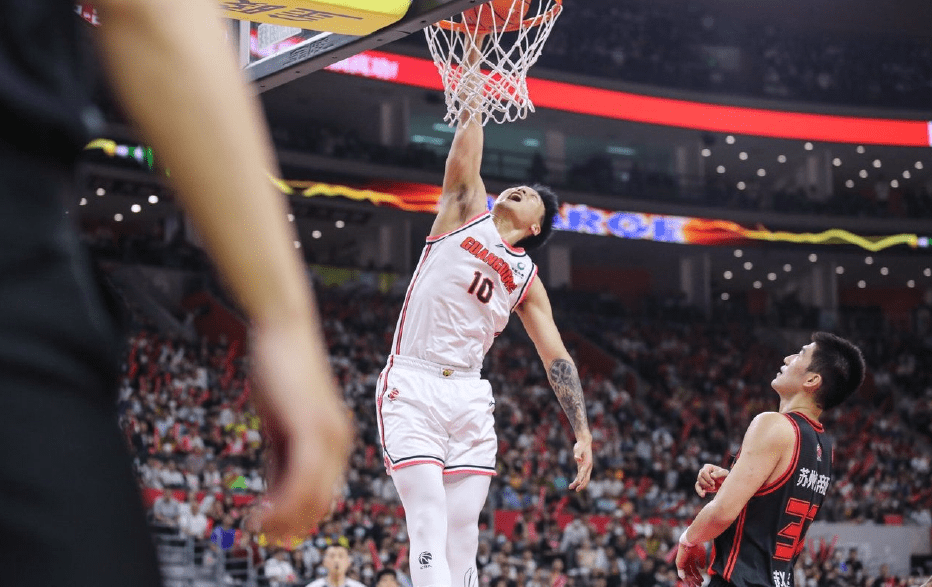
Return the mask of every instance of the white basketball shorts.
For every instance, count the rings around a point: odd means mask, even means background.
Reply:
[[[418,464],[434,464],[443,468],[444,474],[465,473],[495,475],[497,444],[493,413],[495,404],[489,382],[480,378],[479,371],[462,371],[415,358],[392,355],[379,377],[376,398],[379,433],[386,468],[389,474],[395,469]]]

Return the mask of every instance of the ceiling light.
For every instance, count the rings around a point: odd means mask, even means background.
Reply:
[[[770,281],[774,281],[778,278],[777,277],[776,273],[770,272],[772,273],[768,273],[767,278]]]
[[[858,154],[862,154],[865,153],[865,149],[862,145],[858,145],[860,146],[857,146],[856,151]]]
[[[923,165],[921,161],[917,161],[914,166],[915,166],[916,169],[919,170],[923,169]]]
[[[87,199],[83,197],[80,200],[79,205],[82,206],[86,206],[87,204]]]
[[[743,265],[744,269],[749,270],[751,270],[753,267],[753,263],[749,261],[746,261]]]
[[[97,187],[96,194],[98,196],[104,196],[106,192],[106,191],[103,187],[99,187],[98,189]]]
[[[872,164],[874,168],[880,168],[881,166],[881,162],[879,159],[875,159]]]
[[[902,175],[904,179],[909,179],[911,176],[911,174],[909,170],[904,170]]]
[[[118,213],[114,215],[114,220],[117,222],[121,222],[123,219],[123,215],[119,213]]]
[[[862,289],[866,288],[866,282],[863,280],[859,280],[857,284],[857,287]]]
[[[153,205],[158,203],[159,199],[156,195],[153,194],[148,197],[148,202]]]
[[[743,151],[739,153],[739,159],[742,160],[747,160],[748,158],[748,153]]]
[[[141,211],[142,207],[138,204],[133,204],[131,207],[131,211],[134,213],[138,213]]]
[[[818,255],[815,253],[811,253],[810,255],[809,253],[808,260],[811,262],[816,262],[818,259]]]
[[[762,286],[762,282],[758,280],[753,282],[753,287],[756,289],[760,289]]]
[[[317,230],[314,230],[311,235],[313,239],[319,239],[323,236],[322,235],[321,231]]]
[[[733,275],[734,274],[730,271],[725,271],[723,275],[724,279],[728,280],[732,279]]]
[[[723,292],[720,297],[722,301],[727,301],[731,298],[730,297],[729,293],[725,292]]]
[[[734,144],[735,142],[735,137],[731,135],[727,135],[725,140],[727,144]]]
[[[707,148],[703,148],[701,151],[701,155],[704,157],[709,157],[711,154],[711,150]]]
[[[889,269],[886,267],[881,267],[880,272],[880,274],[885,276],[889,274]]]
[[[854,181],[850,179],[848,179],[847,181],[846,179],[845,186],[850,189],[854,187]]]
[[[809,151],[813,150],[813,144],[810,142],[806,142],[804,145],[805,150]]]
[[[779,155],[777,159],[779,163],[785,163],[787,160],[786,156],[782,154],[780,155]]]
[[[290,213],[286,215],[289,222],[294,222],[295,218],[294,214]]]
[[[742,190],[743,190],[747,187],[746,186],[745,182],[741,181],[740,180],[737,184],[737,189]]]
[[[899,183],[897,179],[892,179],[890,182],[890,186],[893,188],[897,188],[899,187]]]
[[[924,276],[928,277],[932,276],[932,269],[931,269],[927,267],[923,271]]]
[[[788,263],[786,264],[784,264],[783,268],[784,272],[789,272],[792,270],[792,266]]]
[[[836,157],[837,158],[834,158],[832,162],[835,167],[839,167],[843,164],[842,163],[841,159]]]
[[[725,167],[721,165],[718,165],[716,169],[717,173],[722,174],[726,173],[725,172]]]
[[[835,270],[836,274],[840,275],[844,274],[845,271],[843,266],[837,266]]]
[[[757,170],[757,174],[759,177],[763,177],[766,176],[766,170],[762,168],[761,168]]]
[[[871,256],[866,256],[864,262],[865,260],[865,264],[870,265],[872,265],[874,261],[873,257]]]
[[[915,286],[915,281],[911,279],[907,281],[907,287],[910,288],[914,288]]]
[[[339,228],[344,228],[345,224],[346,223],[342,220],[337,220],[335,223],[336,228],[341,229]]]
[[[739,258],[743,256],[743,251],[740,249],[736,249],[734,252],[734,256],[737,258]]]

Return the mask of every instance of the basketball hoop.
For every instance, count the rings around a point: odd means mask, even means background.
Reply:
[[[444,119],[450,126],[460,120],[464,112],[470,113],[469,121],[477,121],[483,126],[490,120],[500,123],[511,122],[524,118],[535,109],[528,95],[527,72],[537,60],[557,18],[562,10],[562,0],[493,0],[446,20],[442,20],[425,28],[429,49],[443,81],[447,113]],[[465,59],[475,48],[479,49],[479,58],[472,64]],[[477,47],[477,38],[484,35],[485,39],[481,47]]]

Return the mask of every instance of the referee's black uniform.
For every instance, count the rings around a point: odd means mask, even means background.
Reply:
[[[0,279],[0,584],[21,587],[147,587],[159,584],[157,564],[128,454],[119,431],[114,408],[119,337],[79,243],[64,204],[72,185],[75,158],[90,135],[94,111],[88,106],[85,62],[73,0],[0,0]]]

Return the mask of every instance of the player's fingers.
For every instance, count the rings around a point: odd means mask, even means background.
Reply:
[[[592,467],[592,463],[586,459],[583,459],[578,462],[578,472],[575,480],[571,483],[569,488],[577,491],[577,492],[581,491],[587,486],[590,479]]]
[[[705,497],[706,493],[705,489],[701,486],[700,482],[696,481],[698,482],[695,485],[695,489],[699,497]]]

